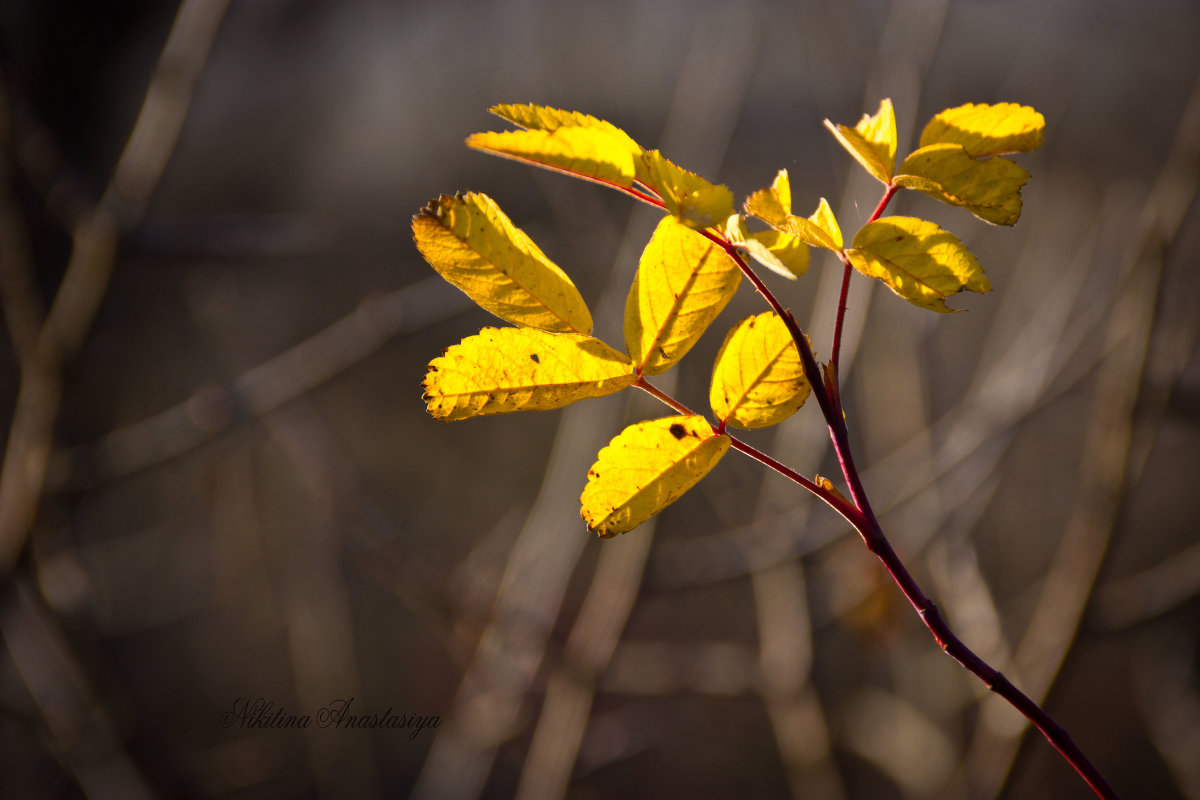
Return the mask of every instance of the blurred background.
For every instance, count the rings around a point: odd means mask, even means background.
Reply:
[[[743,197],[788,168],[799,213],[828,197],[848,233],[867,219],[881,192],[820,125],[823,118],[850,124],[891,96],[905,154],[934,112],[966,102],[1018,101],[1045,113],[1046,145],[1018,161],[1032,173],[1019,225],[1007,230],[906,192],[889,210],[936,219],[975,252],[996,290],[951,301],[966,314],[932,315],[855,275],[842,360],[847,414],[867,489],[897,550],[967,644],[1049,708],[1125,797],[1200,798],[1200,532],[1192,506],[1200,473],[1200,217],[1200,7],[1191,0],[1143,2],[681,2],[392,2],[289,0],[82,3],[8,0],[0,5],[0,271],[5,324],[0,379],[6,446],[0,492],[0,791],[5,798],[502,798],[1086,798],[1090,791],[1024,720],[943,654],[859,539],[823,505],[734,452],[680,502],[634,533],[600,543],[579,520],[578,497],[597,450],[625,426],[664,410],[629,392],[557,411],[441,424],[424,413],[420,385],[429,359],[494,320],[434,276],[412,245],[408,219],[439,192],[486,191],[576,281],[597,319],[596,335],[620,347],[623,298],[657,215],[608,190],[467,150],[467,134],[504,128],[488,105],[529,101],[590,112]],[[838,475],[816,406],[745,438],[805,474]],[[794,284],[766,275],[827,357],[841,267],[816,252],[809,273]],[[705,408],[712,357],[732,321],[763,309],[745,287],[683,365],[657,382],[694,408]],[[321,728],[319,711],[339,702],[406,728]],[[254,702],[314,724],[297,730],[246,711]]]

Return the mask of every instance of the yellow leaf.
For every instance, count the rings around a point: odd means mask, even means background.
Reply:
[[[864,274],[881,280],[897,294],[915,305],[945,313],[953,311],[943,303],[946,298],[964,289],[980,293],[990,291],[991,285],[974,257],[955,236],[924,220],[908,217],[887,217],[864,226],[854,238],[853,248],[847,252],[853,266]]]
[[[628,358],[598,339],[576,334],[558,334],[527,328],[484,328],[476,335],[465,338],[430,363],[424,385],[424,397],[429,412],[436,418],[447,421],[498,413],[559,408],[581,399],[607,395],[631,385],[636,379]]]
[[[717,419],[727,425],[749,429],[767,427],[781,422],[802,406],[812,389],[804,373],[799,353],[785,323],[772,310],[743,320],[728,333],[716,360],[710,390],[710,402]]]
[[[567,275],[544,255],[526,234],[515,226],[492,199],[480,192],[453,196],[443,195],[431,201],[421,214],[413,218],[414,240],[422,255],[445,279],[463,291],[483,308],[507,321],[544,330],[590,334],[592,326],[591,315],[579,292]]]
[[[891,183],[897,144],[897,137],[894,110],[890,99],[881,100],[879,109],[875,115],[865,115],[854,128],[824,120],[824,124],[845,148],[868,172],[886,185]]]
[[[976,158],[1014,152],[1031,152],[1043,143],[1045,123],[1044,117],[1032,108],[1014,103],[968,104],[940,112],[927,124],[920,138],[920,147],[941,143],[961,144],[971,156]]]
[[[554,130],[527,130],[475,133],[466,140],[468,146],[493,154],[560,171],[576,176],[625,187],[631,187],[637,175],[636,161],[638,153],[627,148],[624,141],[605,130],[575,127],[560,127]]]
[[[781,169],[770,187],[755,192],[746,199],[744,206],[746,212],[761,219],[770,225],[778,227],[784,225],[791,214],[791,194],[789,177],[786,169]]]
[[[644,251],[625,306],[624,328],[627,351],[637,370],[647,375],[656,375],[666,371],[690,349],[735,293],[741,278],[740,269],[722,249],[672,216],[662,218]]]
[[[973,159],[960,144],[942,143],[920,148],[905,159],[895,179],[897,185],[922,191],[946,203],[964,207],[979,218],[996,225],[1014,225],[1019,218],[1021,211],[1021,189],[1030,177],[1028,172],[1009,159],[995,157],[982,160]]]
[[[636,424],[628,427],[599,452],[597,460],[588,473],[588,482],[581,496],[581,514],[589,529],[605,538],[631,530],[676,500],[708,473],[730,447],[731,437],[714,433],[709,423],[701,416],[675,416]]]
[[[759,263],[786,278],[793,280],[807,271],[809,263],[809,249],[805,243],[793,236],[774,230],[748,233],[741,246]]]
[[[624,140],[627,147],[640,153],[642,148],[621,129],[606,121],[584,113],[531,104],[498,104],[487,109],[492,113],[525,129],[552,131],[564,127],[592,128],[605,131]]]
[[[646,183],[662,197],[668,211],[689,227],[700,229],[722,225],[733,212],[733,196],[727,186],[710,184],[705,179],[674,164],[655,150],[642,153],[642,157],[646,170]]]
[[[843,245],[842,233],[830,207],[825,198],[821,198],[818,209],[807,219],[790,214],[779,229],[811,245],[829,249],[835,252],[841,252]]]

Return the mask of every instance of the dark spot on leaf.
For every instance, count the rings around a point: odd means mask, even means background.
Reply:
[[[686,431],[683,425],[679,423],[675,423],[670,426],[669,431],[677,440],[681,440],[686,435]]]
[[[540,364],[540,360],[538,354],[535,353],[530,355],[531,360],[535,363],[536,363]]]

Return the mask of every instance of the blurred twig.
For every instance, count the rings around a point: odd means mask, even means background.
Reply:
[[[113,431],[96,442],[73,448],[52,461],[47,480],[48,489],[80,489],[132,473],[186,453],[242,420],[263,416],[304,394],[357,363],[399,334],[410,333],[468,307],[469,300],[436,276],[381,296],[365,299],[359,307],[320,332],[244,372],[229,384],[198,389],[186,401],[148,418]]]
[[[1083,456],[1079,490],[1057,552],[1043,582],[1043,588],[1029,626],[1017,649],[1011,669],[1034,700],[1046,697],[1071,646],[1107,549],[1125,494],[1135,411],[1155,321],[1165,250],[1174,239],[1200,183],[1200,81],[1194,87],[1174,140],[1140,220],[1139,246],[1132,258],[1129,275],[1111,316],[1106,337],[1116,348],[1103,364],[1097,381]],[[1001,723],[994,703],[988,700],[969,755],[974,784],[987,796],[995,792],[1008,776],[1025,724],[1008,714]]]
[[[66,639],[53,616],[24,579],[17,579],[9,583],[0,602],[0,630],[16,670],[46,723],[56,754],[71,772],[85,796],[94,800],[139,800],[152,797],[153,793],[123,747],[118,731],[91,689],[83,666],[76,660]]]
[[[62,369],[82,345],[106,289],[113,264],[119,227],[127,227],[139,220],[173,149],[191,99],[193,85],[205,62],[228,0],[189,0],[180,6],[131,134],[100,202],[80,219],[73,232],[73,247],[65,275],[37,335],[36,344],[23,360],[21,382],[0,476],[0,575],[11,572],[23,548],[42,496],[54,425],[62,398]]]

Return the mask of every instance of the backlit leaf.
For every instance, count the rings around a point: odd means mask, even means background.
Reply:
[[[714,433],[709,423],[701,416],[674,416],[667,418],[642,422],[628,427],[599,452],[597,460],[588,473],[588,482],[581,496],[581,514],[589,529],[606,538],[631,530],[676,500],[708,473],[730,447],[731,437]]]
[[[868,172],[886,185],[891,182],[895,159],[897,140],[894,110],[890,99],[884,98],[876,115],[865,115],[854,128],[825,120],[824,124],[834,135],[843,146]]]
[[[1016,152],[1031,152],[1043,143],[1045,123],[1044,117],[1032,108],[1014,103],[991,104],[967,104],[940,112],[927,124],[920,138],[920,147],[941,143],[961,144],[973,158]]]
[[[793,236],[774,230],[749,233],[742,244],[747,252],[759,263],[786,278],[793,280],[807,271],[809,264],[809,248],[805,243]]]
[[[507,321],[544,330],[590,334],[592,326],[591,314],[576,287],[563,271],[547,258],[525,233],[515,226],[492,199],[480,193],[469,193],[455,196],[443,195],[431,201],[421,214],[412,218],[415,244],[427,261],[448,281],[463,291],[483,308]]]
[[[740,269],[722,249],[672,216],[662,218],[644,251],[625,306],[624,328],[627,351],[637,369],[647,375],[656,375],[666,371],[690,349],[735,293],[741,278]]]
[[[746,212],[761,219],[772,226],[782,226],[791,214],[791,194],[789,177],[786,169],[781,169],[770,187],[755,192],[746,199],[744,206]]]
[[[897,185],[922,191],[946,203],[964,207],[978,217],[993,224],[1012,225],[1019,219],[1021,211],[1021,189],[1030,177],[1028,172],[1008,158],[996,157],[980,160],[973,159],[960,144],[942,143],[920,148],[905,159],[895,179]]]
[[[964,289],[976,292],[990,292],[990,283],[975,258],[956,237],[931,222],[909,217],[887,217],[864,226],[854,238],[854,247],[846,252],[854,267],[864,274],[881,280],[897,294],[916,305],[940,312],[953,311],[943,303],[946,298]]]
[[[522,131],[490,132],[478,133],[466,139],[469,146],[495,154],[567,172],[578,176],[628,187],[643,176],[644,170],[641,160],[642,148],[624,131],[608,122],[586,114],[530,104],[501,104],[488,109],[493,113],[526,129]]]
[[[790,214],[779,229],[811,245],[840,252],[844,244],[840,228],[826,199],[821,197],[818,209],[807,219]]]
[[[803,371],[799,353],[785,323],[772,310],[743,320],[729,332],[716,359],[710,390],[710,403],[718,420],[732,426],[742,428],[761,428],[779,423],[800,408],[808,397],[811,387]]]
[[[703,178],[672,163],[656,150],[643,153],[642,157],[646,170],[646,183],[661,196],[669,212],[689,227],[699,229],[722,225],[733,212],[733,195],[725,185],[713,185]]]
[[[430,363],[424,384],[424,397],[429,412],[436,418],[449,421],[490,414],[559,408],[581,399],[608,395],[632,384],[636,379],[628,358],[598,339],[576,334],[558,334],[527,328],[484,328],[476,335],[465,338]]]

